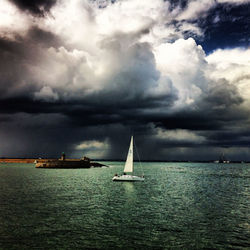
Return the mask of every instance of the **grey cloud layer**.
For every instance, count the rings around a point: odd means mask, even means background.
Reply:
[[[154,152],[154,159],[167,159],[166,148],[171,148],[171,157],[176,157],[180,152],[178,147],[193,148],[198,153],[198,146],[230,147],[236,145],[245,147],[249,129],[248,116],[249,112],[245,104],[248,100],[241,93],[234,77],[227,79],[209,76],[212,71],[217,72],[216,66],[220,63],[211,64],[202,48],[191,38],[187,40],[181,39],[196,31],[198,36],[203,34],[193,26],[189,26],[181,19],[187,17],[192,20],[188,1],[172,2],[166,10],[175,18],[179,16],[182,24],[166,25],[165,42],[160,31],[165,14],[160,18],[151,13],[151,21],[138,12],[136,18],[126,25],[127,30],[118,31],[115,23],[109,22],[105,15],[113,14],[118,19],[121,11],[121,26],[123,26],[123,8],[128,9],[124,2],[119,8],[115,1],[105,9],[95,9],[86,2],[82,5],[62,1],[62,7],[54,1],[14,2],[22,10],[27,11],[35,16],[42,16],[43,21],[33,23],[22,33],[15,32],[11,37],[0,31],[0,73],[0,113],[2,141],[10,140],[3,151],[5,155],[25,154],[38,155],[46,151],[51,156],[61,151],[68,151],[73,155],[82,154],[76,151],[77,145],[87,140],[105,141],[108,146],[103,157],[114,158],[123,157],[124,143],[132,132],[136,134],[142,150],[149,156]],[[149,6],[160,6],[154,11],[164,13],[158,9],[169,3],[160,1],[156,3],[149,1]],[[67,26],[73,19],[72,12],[79,21],[79,27]],[[26,141],[21,150],[19,146],[11,148],[11,144],[20,145],[26,135]],[[65,7],[65,23],[60,19],[63,7]],[[175,132],[176,138],[165,135],[169,130]],[[202,13],[204,6],[197,3],[196,8]],[[250,81],[244,73],[241,77],[242,81]],[[79,12],[75,11],[76,6],[83,9]],[[49,11],[54,18],[45,16]],[[191,153],[187,148],[183,156]],[[135,7],[140,5],[140,1],[135,1]],[[166,23],[171,24],[173,20],[167,19]],[[245,125],[237,126],[238,122]],[[213,6],[212,1],[206,1]],[[238,65],[239,71],[243,67]],[[229,129],[234,136],[230,136]],[[57,13],[57,8],[61,8]]]

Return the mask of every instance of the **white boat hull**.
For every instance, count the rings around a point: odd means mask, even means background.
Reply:
[[[145,180],[144,177],[135,176],[129,175],[123,175],[119,176],[114,176],[112,180],[115,181],[128,181],[132,182],[137,181],[143,181]]]

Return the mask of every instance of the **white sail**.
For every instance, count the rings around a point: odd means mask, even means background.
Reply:
[[[124,172],[128,173],[129,172],[133,172],[133,137],[132,135],[130,145],[128,153],[127,158],[124,169]]]

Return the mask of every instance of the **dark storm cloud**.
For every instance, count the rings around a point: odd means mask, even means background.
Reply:
[[[133,31],[112,31],[107,35],[100,34],[94,18],[89,21],[95,31],[90,36],[93,42],[98,41],[90,50],[82,35],[78,36],[85,27],[70,26],[70,29],[60,22],[53,23],[51,19],[46,31],[46,23],[39,26],[32,26],[22,34],[12,34],[11,38],[1,35],[0,40],[0,112],[0,136],[5,145],[1,153],[6,155],[10,152],[15,152],[13,156],[25,156],[27,151],[29,156],[59,157],[61,151],[65,151],[70,155],[76,150],[76,146],[87,140],[107,141],[110,147],[106,156],[110,158],[125,158],[129,136],[134,133],[141,150],[146,159],[166,159],[165,149],[177,149],[183,147],[190,149],[204,147],[227,147],[234,145],[246,146],[249,138],[248,127],[248,113],[241,105],[245,102],[238,92],[237,88],[225,81],[218,81],[208,88],[203,87],[209,81],[204,77],[206,64],[205,57],[201,50],[197,61],[191,62],[190,72],[183,70],[176,62],[169,72],[174,71],[172,76],[157,69],[154,50],[157,45],[139,41],[146,35],[151,36],[153,28],[161,21],[143,17],[137,20],[140,25]],[[173,34],[166,38],[168,42],[183,37],[195,36],[196,30],[182,30],[186,23],[199,25],[205,32],[204,45],[216,33],[215,28],[219,30],[234,22],[243,25],[241,40],[249,35],[246,24],[248,19],[242,20],[241,15],[246,15],[246,11],[241,8],[232,6],[227,9],[221,5],[197,20],[169,21]],[[36,16],[46,16],[57,1],[12,1],[22,10]],[[188,8],[188,1],[174,1],[170,2],[170,10],[179,9],[180,13]],[[181,97],[181,87],[190,94],[193,103],[184,105],[186,99]],[[193,83],[201,93],[199,99],[192,91],[191,87]],[[189,46],[188,55],[197,49],[196,42]],[[187,43],[183,39],[181,43],[182,53],[186,53]],[[179,57],[185,68],[189,58]],[[85,8],[81,17],[74,17],[81,23],[83,19]],[[175,72],[181,80],[174,82]],[[245,75],[237,81],[248,79],[249,75]],[[56,26],[57,35],[52,33]],[[240,35],[235,32],[235,38]],[[236,30],[232,25],[231,31]],[[180,106],[175,105],[179,100]],[[237,128],[236,124],[243,124]],[[161,129],[167,134],[161,133]],[[168,137],[168,131],[172,136]],[[102,27],[105,34],[106,30]]]
[[[5,113],[12,114],[22,112],[33,114],[42,113],[52,113],[57,111],[61,109],[59,108],[61,105],[59,102],[58,104],[53,106],[49,103],[43,102],[34,101],[31,97],[26,96],[20,97],[21,96],[17,97],[13,97],[5,98],[0,100],[0,106],[1,104],[0,111],[1,113]]]
[[[219,84],[211,88],[208,92],[203,94],[192,106],[187,109],[183,109],[173,114],[167,115],[166,118],[162,117],[154,118],[156,123],[158,123],[162,125],[168,129],[173,129],[180,128],[178,129],[199,130],[207,131],[210,130],[220,130],[226,128],[233,123],[240,122],[248,120],[248,115],[247,111],[245,111],[239,106],[243,103],[243,99],[238,92],[236,87],[225,82],[223,84]]]
[[[60,39],[52,33],[33,26],[28,30],[27,34],[23,36],[16,34],[15,33],[14,40],[4,36],[0,36],[0,73],[1,71],[0,80],[0,88],[1,92],[0,94],[4,99],[7,95],[12,99],[15,95],[17,98],[25,96],[26,97],[31,97],[32,93],[36,90],[36,86],[34,84],[36,80],[34,79],[33,74],[31,69],[39,66],[45,55],[44,54],[43,48],[56,47],[60,45]]]
[[[63,102],[65,101],[48,102],[35,100],[29,97],[17,98],[7,98],[0,101],[1,109],[0,107],[0,112],[10,114],[22,112],[33,114],[44,113],[59,113],[65,115],[73,126],[86,126],[100,124],[118,124],[120,123],[132,126],[135,124],[139,125],[143,121],[146,123],[153,121],[154,119],[143,113],[145,109],[151,109],[155,107],[159,108],[159,104],[154,103],[154,99],[152,102],[146,100],[142,101],[138,99],[128,100],[121,100],[120,103],[111,101],[109,96],[106,99],[96,96],[96,103],[87,99],[85,100],[78,100]],[[163,102],[162,108],[166,108],[171,107]],[[170,96],[169,99],[174,98]]]
[[[170,91],[167,93],[155,93],[154,90],[157,86],[160,74],[155,68],[155,64],[154,57],[148,44],[136,44],[130,48],[125,56],[116,49],[116,53],[122,60],[122,71],[114,74],[109,80],[105,88],[86,96],[79,95],[71,100],[65,100],[61,99],[53,102],[49,102],[45,99],[39,100],[34,98],[34,92],[39,90],[36,84],[34,76],[33,78],[29,68],[38,67],[43,59],[43,48],[56,47],[61,45],[60,40],[53,33],[34,27],[28,30],[26,37],[17,36],[15,41],[4,38],[0,39],[0,55],[4,59],[0,65],[0,69],[3,73],[0,78],[2,91],[2,97],[0,101],[0,109],[1,113],[6,113],[13,114],[22,112],[31,114],[48,113],[58,113],[63,114],[69,118],[69,122],[74,126],[86,126],[98,124],[115,124],[120,123],[129,124],[138,123],[144,119],[143,113],[145,109],[150,109],[158,107],[159,105],[165,108],[171,107],[177,98],[177,92],[168,79],[161,79],[169,85]],[[113,49],[114,42],[105,41],[105,49],[109,48]],[[57,93],[64,93],[63,87]],[[41,82],[43,76],[41,74]]]
[[[250,126],[246,124],[245,126],[238,130],[230,129],[219,131],[207,133],[206,136],[210,145],[218,146],[229,147],[233,145],[236,146],[250,146],[250,134],[249,130]],[[249,121],[246,122],[249,124]]]
[[[8,0],[13,3],[17,6],[17,7],[23,11],[26,11],[34,15],[39,16],[43,16],[50,11],[51,8],[56,4],[57,0]]]
[[[81,130],[67,126],[67,120],[59,119],[58,115],[54,114],[47,116],[29,116],[25,118],[26,114],[21,114],[12,117],[12,122],[1,122],[0,126],[1,130],[0,134],[1,140],[4,144],[1,148],[0,156],[11,157],[50,157],[54,158],[60,157],[61,151],[69,152],[72,150],[71,145],[74,144],[76,136],[82,137],[86,131]],[[51,124],[45,125],[44,120],[55,121],[57,122],[55,124]],[[34,124],[34,120],[35,120],[37,124]]]
[[[26,62],[35,63],[35,58],[38,52],[31,46],[29,46],[29,50],[23,39],[19,42],[15,41],[10,41],[5,38],[0,38],[0,55],[1,59],[0,64],[0,69],[1,73],[0,78],[0,89],[1,91],[0,96],[4,96],[9,95],[11,91],[19,85],[22,78],[24,76],[28,73],[28,68]],[[31,58],[34,51],[34,59]],[[23,91],[25,92],[25,88]]]
[[[225,82],[215,86],[208,91],[208,93],[204,93],[197,102],[187,109],[182,109],[177,112],[165,115],[166,116],[152,116],[151,121],[154,121],[155,126],[166,129],[168,131],[175,131],[178,129],[189,131],[193,131],[198,137],[205,138],[201,141],[197,141],[183,140],[178,141],[169,139],[167,141],[158,139],[157,145],[161,145],[164,149],[172,146],[197,149],[204,147],[229,148],[233,146],[236,147],[249,147],[250,134],[249,130],[250,128],[249,111],[241,107],[244,101],[238,92],[236,87]]]
[[[160,95],[155,97],[149,97],[141,91],[144,85],[139,85],[150,79],[156,80],[160,77],[157,71],[152,71],[153,59],[152,54],[145,55],[142,51],[146,48],[136,47],[130,52],[136,54],[134,61],[130,61],[128,68],[124,68],[124,72],[116,76],[112,81],[116,85],[110,85],[106,90],[95,93],[91,95],[68,101],[58,100],[52,103],[45,100],[35,100],[31,94],[36,90],[29,87],[26,92],[18,93],[17,97],[5,97],[0,101],[1,113],[10,114],[24,113],[33,115],[40,114],[48,114],[47,119],[54,119],[58,120],[57,125],[58,129],[49,126],[44,126],[44,119],[40,119],[40,128],[36,122],[29,137],[30,141],[36,141],[41,147],[34,147],[30,154],[50,149],[50,156],[56,157],[59,151],[66,151],[70,153],[75,150],[69,145],[75,145],[80,139],[97,139],[102,140],[108,137],[112,150],[108,155],[109,158],[123,158],[122,152],[126,151],[121,141],[126,139],[132,131],[137,135],[139,143],[143,142],[139,131],[143,131],[143,137],[149,135],[147,146],[142,146],[142,151],[150,153],[154,147],[160,147],[167,148],[171,146],[194,147],[202,145],[230,145],[230,141],[223,140],[219,143],[208,136],[208,142],[201,144],[183,140],[180,142],[172,140],[166,141],[152,138],[154,133],[152,128],[148,124],[153,124],[169,129],[187,129],[193,131],[205,131],[204,137],[208,131],[214,131],[224,129],[231,123],[246,119],[245,114],[240,112],[235,108],[244,101],[239,95],[236,88],[230,85],[225,82],[212,88],[209,92],[202,95],[199,101],[193,105],[197,109],[183,109],[173,113],[170,112],[166,115],[161,115],[161,111],[170,109],[177,97],[177,93],[173,90],[167,95]],[[18,63],[27,62],[33,57],[31,51],[25,53],[30,47],[26,48],[20,41],[15,46],[11,43],[6,43],[2,41],[2,50],[8,52],[8,56],[13,53],[17,55]],[[23,128],[16,127],[13,131],[17,133],[26,133],[35,121],[33,116],[30,120],[30,125],[24,124],[22,118],[19,122]],[[63,121],[63,127],[55,114],[61,114],[67,119]],[[100,134],[95,134],[92,127],[102,126]],[[52,141],[48,138],[61,138],[53,142],[49,145],[41,138],[47,138],[44,140]],[[126,88],[126,84],[129,80],[131,89]],[[233,139],[231,143],[236,143],[238,139]],[[32,35],[32,39],[37,40],[36,36]],[[157,108],[158,112],[154,112],[154,108]],[[32,30],[27,34],[33,34]],[[129,64],[125,59],[125,65]],[[142,74],[147,68],[146,74]],[[114,88],[117,84],[120,88]],[[3,131],[8,130],[4,126]],[[26,147],[30,147],[28,141]],[[160,153],[154,157],[160,157]],[[149,113],[144,111],[149,109]],[[123,124],[122,128],[119,124]]]
[[[224,110],[236,105],[240,105],[243,101],[243,99],[240,95],[236,86],[228,84],[225,80],[220,80],[222,81],[218,83],[208,91],[208,93],[204,98],[204,102],[207,106],[217,110],[220,109]]]
[[[39,47],[41,45],[48,48],[52,46],[55,47],[59,46],[61,40],[57,36],[52,33],[48,31],[43,30],[34,26],[30,28],[25,36],[22,36],[18,34],[14,34],[15,39],[14,40],[4,36],[0,36],[0,48],[2,67],[6,64],[8,65],[9,61],[11,61],[12,65],[15,64],[15,60],[26,61],[31,64],[41,58],[41,51]]]
[[[35,26],[34,26],[30,28],[27,34],[27,38],[30,42],[37,43],[47,48],[51,47],[55,47],[56,48],[59,46],[63,45],[63,43],[60,38],[56,36],[56,35],[49,31],[44,30]]]
[[[187,7],[188,3],[188,0],[164,0],[164,2],[169,2],[170,4],[170,11],[174,10],[174,9],[179,7],[179,8],[183,9]]]
[[[82,108],[78,106],[78,108],[71,106],[65,114],[74,122],[74,126],[95,126],[98,124],[101,126],[109,125],[110,130],[105,130],[105,135],[109,137],[112,148],[112,152],[109,153],[108,157],[113,158],[118,157],[122,157],[121,153],[125,150],[123,143],[121,146],[121,140],[126,140],[132,132],[135,134],[139,144],[143,144],[143,140],[147,137],[147,144],[142,146],[141,150],[149,154],[153,152],[155,147],[160,148],[183,147],[188,148],[213,146],[224,147],[228,147],[234,145],[247,146],[247,139],[250,135],[245,126],[235,131],[234,125],[239,123],[243,124],[248,122],[248,113],[240,109],[239,106],[243,101],[238,93],[236,88],[226,83],[221,86],[216,86],[206,95],[202,96],[198,103],[196,103],[197,110],[188,109],[184,109],[180,111],[163,116],[156,113],[146,114],[142,110],[136,110],[132,103],[130,108],[122,106],[95,106]],[[165,129],[170,130],[183,129],[196,132],[207,140],[201,142],[190,141],[188,138],[177,141],[173,139],[166,140],[158,138],[154,138],[154,134],[153,129],[150,124],[154,124]],[[160,157],[160,152],[154,156]],[[231,137],[229,132],[224,131],[231,130]],[[81,118],[80,114],[84,114]]]

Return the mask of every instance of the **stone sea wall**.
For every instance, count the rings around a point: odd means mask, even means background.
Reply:
[[[28,158],[30,159],[15,158],[0,158],[0,163],[36,163],[34,162],[38,159],[32,159]]]

